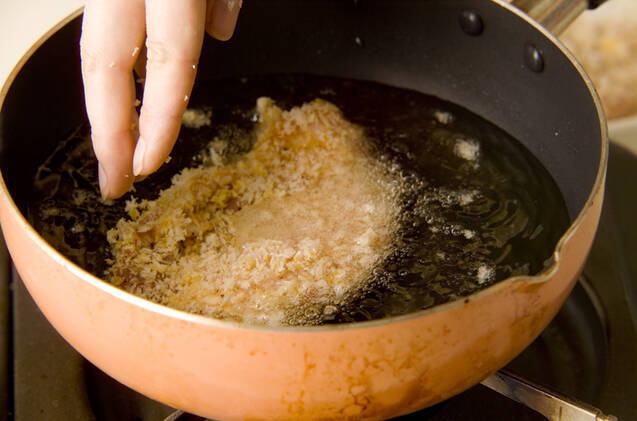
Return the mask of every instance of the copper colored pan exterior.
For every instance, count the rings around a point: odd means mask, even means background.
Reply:
[[[402,317],[348,325],[312,328],[252,329],[188,314],[154,304],[124,292],[85,272],[60,255],[39,236],[22,216],[3,181],[0,187],[0,218],[5,238],[15,264],[29,291],[47,318],[70,344],[97,366],[121,382],[157,400],[187,411],[217,419],[381,419],[411,412],[435,403],[467,389],[503,366],[529,345],[551,320],[569,293],[580,272],[593,240],[600,214],[603,197],[607,146],[603,127],[602,155],[593,190],[578,217],[557,246],[554,266],[541,276],[513,278],[497,284],[468,298]]]
[[[601,183],[585,215],[561,248],[561,263],[554,273],[545,281],[519,279],[500,283],[472,297],[470,302],[455,302],[418,315],[340,328],[290,329],[275,331],[246,329],[187,315],[145,302],[94,279],[51,251],[16,212],[6,195],[0,200],[0,213],[6,239],[17,267],[32,295],[50,322],[83,355],[103,370],[125,384],[155,399],[182,409],[216,419],[340,419],[345,416],[367,419],[380,419],[414,411],[463,391],[503,366],[526,347],[551,320],[572,288],[592,242],[600,212],[603,193]]]

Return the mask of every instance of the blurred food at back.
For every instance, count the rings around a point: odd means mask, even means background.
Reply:
[[[584,13],[562,34],[561,39],[577,58],[591,78],[599,94],[608,119],[614,119],[637,114],[637,0],[613,0],[605,3],[596,9]]]

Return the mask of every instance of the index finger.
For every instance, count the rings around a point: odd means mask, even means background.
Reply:
[[[135,142],[134,129],[134,107],[135,95],[132,71],[139,49],[144,38],[144,0],[87,0],[84,13],[81,41],[82,74],[84,85],[86,107],[91,126],[91,134],[94,150],[100,164],[99,178],[103,197],[114,198],[126,193],[132,184],[132,159]]]

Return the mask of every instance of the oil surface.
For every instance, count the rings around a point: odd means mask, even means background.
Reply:
[[[152,199],[171,183],[171,177],[183,168],[202,164],[201,151],[216,137],[230,138],[230,154],[241,154],[249,149],[254,122],[254,103],[259,96],[269,96],[285,109],[319,97],[336,104],[350,121],[364,127],[373,154],[407,182],[401,197],[400,229],[395,238],[394,250],[375,270],[365,289],[356,291],[340,308],[323,311],[323,323],[336,323],[374,319],[416,311],[465,296],[514,275],[538,273],[548,265],[557,241],[569,225],[566,205],[552,178],[535,157],[508,134],[476,115],[458,106],[424,94],[374,83],[305,75],[272,75],[238,78],[197,85],[189,106],[211,112],[211,125],[198,128],[183,127],[171,160],[156,173],[135,186],[134,197]],[[29,204],[29,216],[36,229],[58,250],[79,265],[97,276],[103,276],[110,254],[105,234],[125,214],[125,202],[130,196],[111,202],[100,201],[96,173],[96,161],[92,152],[87,127],[83,126],[57,147],[35,175],[34,187]]]

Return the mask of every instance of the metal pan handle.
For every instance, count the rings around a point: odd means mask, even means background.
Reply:
[[[555,35],[562,33],[581,13],[587,9],[594,9],[606,0],[513,0],[512,4],[524,12],[530,17],[539,23]]]
[[[502,370],[482,381],[483,385],[542,414],[551,421],[619,421],[616,416],[603,414],[602,411],[589,405],[560,395],[509,372]]]

